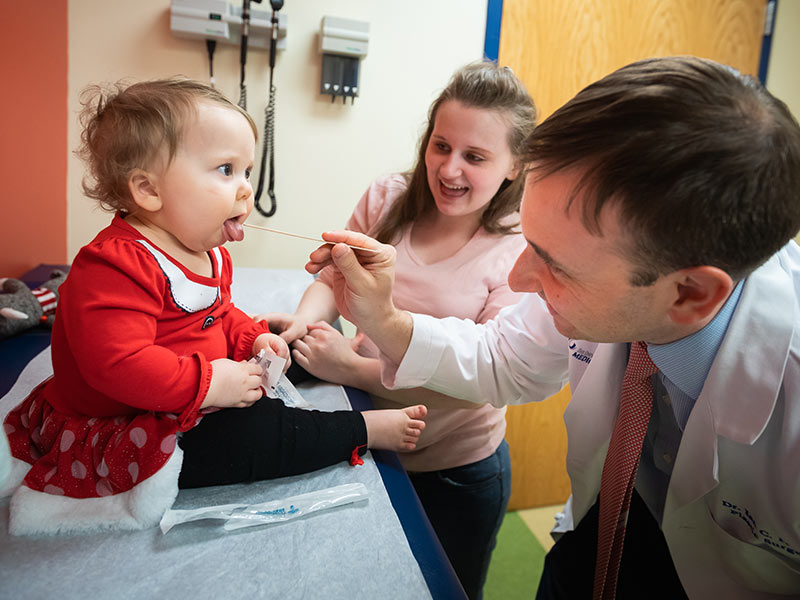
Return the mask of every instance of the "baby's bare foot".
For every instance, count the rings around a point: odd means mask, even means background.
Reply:
[[[364,411],[362,414],[367,428],[368,444],[370,448],[398,451],[410,451],[416,449],[416,444],[425,425],[423,420],[427,413],[427,408],[422,404],[400,409],[388,409]]]

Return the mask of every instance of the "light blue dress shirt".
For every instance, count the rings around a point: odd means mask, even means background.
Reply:
[[[674,342],[660,345],[648,344],[648,353],[659,370],[658,375],[665,388],[671,401],[677,422],[682,432],[685,427],[692,409],[701,391],[724,337],[743,288],[744,280],[740,280],[726,302],[711,322],[698,332]]]
[[[698,332],[674,342],[662,345],[648,344],[648,353],[659,370],[654,379],[654,403],[642,451],[635,487],[656,520],[661,523],[670,478],[684,429],[724,338],[744,285],[744,280],[739,282],[721,309],[711,322]]]

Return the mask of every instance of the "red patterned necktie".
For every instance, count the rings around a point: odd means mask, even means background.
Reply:
[[[594,583],[594,600],[614,599],[616,594],[617,578],[619,569],[629,508],[643,443],[649,420],[653,402],[653,392],[652,377],[658,370],[647,353],[647,345],[643,342],[634,342],[631,347],[627,368],[624,376],[619,410],[602,472],[599,506],[598,544]]]

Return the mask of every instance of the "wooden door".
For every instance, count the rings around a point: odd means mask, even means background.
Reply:
[[[709,58],[728,64],[747,74],[757,76],[767,0],[504,0],[498,63],[510,66],[525,84],[535,100],[542,120],[587,85],[618,68],[639,59],[657,56],[691,54]],[[511,447],[513,482],[510,510],[564,502],[569,494],[569,481],[565,471],[566,436],[562,417],[570,392],[566,389],[548,401],[509,408],[507,438]]]

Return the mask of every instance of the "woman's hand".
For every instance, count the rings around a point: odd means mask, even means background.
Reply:
[[[359,334],[353,339],[345,338],[341,333],[326,322],[322,321],[309,325],[307,336],[294,342],[292,354],[296,362],[312,375],[324,380],[342,385],[352,385],[355,380],[355,374],[360,356],[355,352],[363,339],[363,334]]]
[[[270,330],[276,333],[288,344],[306,335],[308,331],[308,324],[306,320],[296,314],[272,312],[270,313],[263,313],[255,316],[254,320],[258,322],[266,320],[270,326]]]

